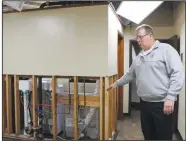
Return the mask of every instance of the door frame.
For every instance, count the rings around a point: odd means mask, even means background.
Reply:
[[[118,72],[118,79],[123,76],[124,72],[124,36],[120,33],[122,32],[118,31],[117,44],[118,48],[117,49],[117,64],[118,68],[117,66]],[[121,118],[123,115],[123,86],[119,86],[117,89],[117,100],[118,114],[118,118]]]
[[[129,95],[128,98],[129,96],[129,101],[128,105],[129,103],[128,108],[128,114],[127,115],[131,116],[131,110],[132,96],[132,89],[131,91],[132,87],[132,85],[133,84],[129,83],[129,93],[128,91]],[[129,69],[132,63],[132,42],[136,41],[132,39],[130,40],[129,41]]]

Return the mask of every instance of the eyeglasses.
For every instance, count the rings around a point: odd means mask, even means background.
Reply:
[[[140,36],[137,36],[135,39],[137,40],[138,39],[142,40],[145,36],[149,35],[150,33]]]

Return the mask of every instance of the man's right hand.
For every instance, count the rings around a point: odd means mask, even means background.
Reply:
[[[117,86],[115,84],[111,84],[107,89],[107,91],[110,91],[116,88]]]

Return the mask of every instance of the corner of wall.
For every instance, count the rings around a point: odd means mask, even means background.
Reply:
[[[118,73],[117,60],[117,56],[118,40],[118,31],[122,33],[120,34],[123,34],[122,27],[122,26],[116,14],[116,13],[113,8],[109,5],[108,6],[108,75],[110,76]]]

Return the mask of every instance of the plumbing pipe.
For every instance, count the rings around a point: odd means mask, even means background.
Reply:
[[[29,119],[28,110],[28,92],[27,91],[23,91],[23,95],[24,99],[23,102],[24,100],[24,125],[26,129],[28,126],[28,117]],[[24,135],[28,135],[27,134],[24,129]]]
[[[82,130],[81,130],[79,134],[79,138],[81,138],[83,134],[82,133],[89,125],[92,120],[93,117],[96,111],[96,108],[90,108],[88,113],[86,117],[85,118],[84,120],[83,118],[84,126]],[[99,80],[97,80],[96,83],[96,87],[94,91],[94,96],[97,96],[99,93]]]

